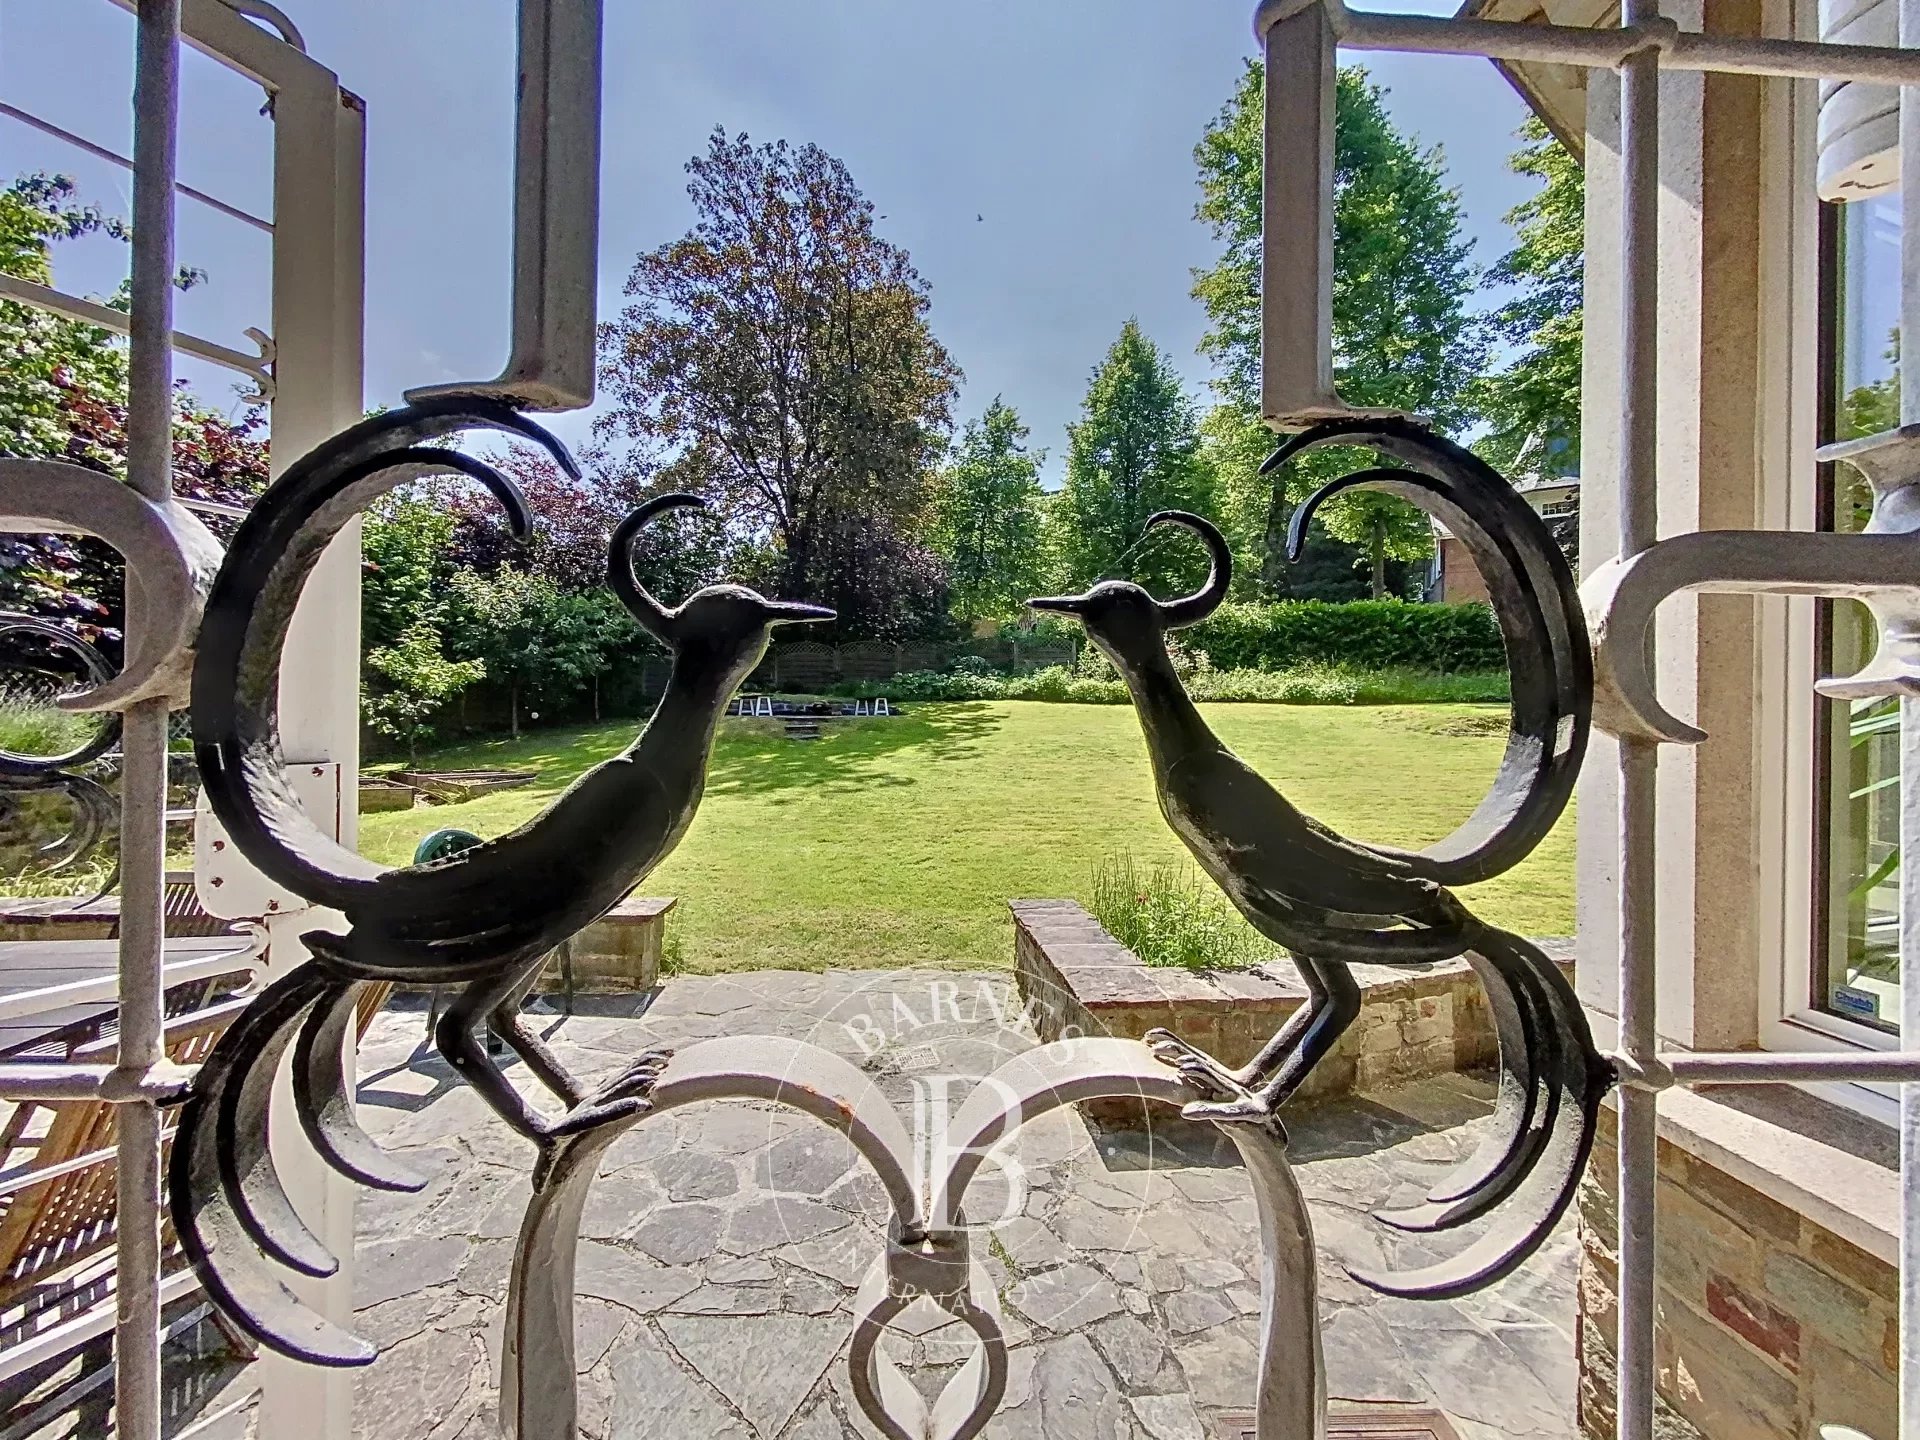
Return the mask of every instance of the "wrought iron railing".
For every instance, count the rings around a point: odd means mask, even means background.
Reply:
[[[310,820],[283,773],[280,662],[299,589],[358,504],[418,472],[453,469],[518,500],[486,467],[426,442],[481,422],[544,438],[521,411],[586,404],[592,383],[601,0],[522,0],[513,359],[499,379],[415,392],[412,405],[318,443],[315,424],[275,426],[286,470],[226,553],[170,495],[167,462],[175,128],[181,0],[139,0],[129,484],[43,462],[0,462],[0,510],[13,528],[56,527],[98,535],[123,552],[139,587],[124,670],[74,703],[120,712],[125,726],[120,1048],[113,1066],[0,1066],[0,1096],[105,1098],[120,1104],[118,1426],[132,1440],[159,1435],[159,1107],[184,1102],[169,1203],[201,1281],[234,1318],[279,1352],[344,1367],[372,1354],[330,1316],[282,1288],[270,1265],[324,1276],[339,1242],[300,1221],[267,1146],[274,1073],[291,1053],[300,1131],[328,1164],[366,1184],[400,1189],[413,1181],[354,1125],[345,1039],[358,985],[397,977],[462,985],[437,1039],[458,1072],[535,1145],[535,1190],[517,1252],[509,1305],[504,1417],[521,1440],[572,1434],[571,1243],[600,1152],[622,1130],[691,1100],[745,1094],[796,1105],[853,1138],[888,1189],[894,1222],[857,1307],[851,1354],[855,1398],[888,1435],[972,1436],[987,1422],[1005,1385],[1004,1342],[962,1226],[965,1185],[980,1156],[1032,1114],[1114,1092],[1169,1100],[1227,1130],[1255,1185],[1266,1256],[1260,1434],[1318,1434],[1325,1425],[1310,1230],[1272,1113],[1347,1014],[1342,967],[1351,960],[1474,954],[1495,1000],[1507,1082],[1489,1146],[1426,1206],[1433,1229],[1515,1205],[1522,1218],[1438,1273],[1376,1280],[1403,1293],[1457,1293],[1498,1275],[1553,1223],[1584,1160],[1601,1092],[1620,1080],[1618,1426],[1624,1440],[1652,1435],[1655,1116],[1661,1090],[1710,1081],[1920,1080],[1920,1052],[1858,1056],[1665,1053],[1656,1042],[1653,977],[1654,777],[1658,747],[1703,738],[1663,709],[1650,678],[1647,631],[1659,602],[1683,589],[1858,596],[1875,611],[1883,642],[1867,672],[1821,685],[1833,696],[1920,694],[1920,543],[1911,536],[1917,440],[1908,428],[1830,451],[1873,479],[1876,519],[1864,535],[1715,532],[1656,537],[1659,72],[1664,68],[1920,85],[1920,51],[1685,34],[1641,0],[1610,30],[1360,14],[1329,0],[1267,0],[1257,17],[1269,74],[1263,408],[1275,429],[1305,431],[1279,458],[1330,437],[1371,446],[1403,466],[1348,478],[1422,503],[1477,549],[1516,661],[1515,722],[1495,800],[1425,856],[1388,857],[1308,827],[1204,730],[1159,647],[1166,629],[1200,618],[1225,586],[1223,547],[1202,519],[1175,516],[1217,552],[1208,589],[1164,605],[1121,583],[1050,603],[1079,617],[1127,680],[1162,772],[1167,817],[1238,906],[1302,958],[1315,998],[1246,1071],[1231,1071],[1175,1035],[1050,1047],[1004,1066],[958,1113],[941,1174],[915,1174],[896,1118],[857,1071],[790,1041],[730,1039],[650,1056],[590,1094],[518,1022],[514,1010],[538,956],[596,914],[672,847],[698,800],[707,743],[724,698],[758,659],[772,624],[811,615],[735,587],[712,587],[671,609],[634,582],[625,547],[658,501],[616,533],[608,584],[676,656],[665,700],[621,767],[591,776],[531,829],[426,868],[380,873]],[[1546,60],[1623,74],[1620,550],[1586,585],[1584,618],[1541,522],[1473,462],[1402,417],[1351,413],[1332,386],[1332,57],[1336,45]],[[345,936],[306,935],[317,958],[282,973],[193,1075],[167,1064],[158,1047],[166,715],[187,697],[189,663],[197,750],[213,808],[237,847],[291,896],[347,915]],[[1534,845],[1559,812],[1583,755],[1588,708],[1620,742],[1620,1052],[1603,1061],[1557,971],[1471,916],[1443,886],[1503,869]],[[876,1339],[894,1313],[928,1295],[979,1337],[977,1355],[930,1408],[889,1369]],[[1900,1433],[1920,1438],[1920,1216],[1904,1218]],[[485,1024],[502,1033],[566,1110],[550,1120],[508,1084],[474,1035]],[[1903,867],[1903,965],[1920,947],[1920,862]],[[1920,796],[1920,702],[1904,697],[1903,781]],[[1920,1182],[1920,1088],[1906,1087],[1902,1175]],[[1908,1038],[1920,1033],[1920,972],[1902,988]],[[1920,143],[1908,144],[1906,206],[1920,206]],[[186,0],[196,25],[218,29],[221,0]],[[287,400],[289,337],[276,318],[279,400]],[[1920,369],[1909,367],[1902,414],[1920,423]],[[1903,41],[1920,47],[1920,0],[1903,0]],[[1906,853],[1920,856],[1920,807],[1909,807]],[[351,326],[313,348],[358,346]],[[229,15],[262,45],[300,52]]]

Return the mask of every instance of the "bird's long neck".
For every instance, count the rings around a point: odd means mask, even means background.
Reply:
[[[1219,748],[1219,742],[1187,694],[1162,644],[1140,647],[1140,654],[1112,657],[1131,694],[1157,776],[1161,775],[1186,756]]]
[[[703,771],[727,702],[741,677],[726,668],[676,655],[665,690],[655,712],[629,753],[638,762],[665,762],[665,773],[682,771],[686,758],[697,753]]]

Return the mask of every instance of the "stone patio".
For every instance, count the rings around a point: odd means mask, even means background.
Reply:
[[[834,1440],[877,1433],[853,1415],[843,1364],[853,1291],[879,1249],[879,1190],[838,1135],[784,1112],[731,1101],[644,1121],[611,1151],[585,1217],[577,1280],[582,1432],[596,1440]],[[1022,1130],[1008,1171],[983,1178],[974,1210],[999,1210],[988,1262],[1005,1300],[1013,1362],[1006,1407],[986,1433],[997,1440],[1212,1440],[1219,1412],[1251,1404],[1258,1302],[1253,1205],[1224,1140],[1169,1115],[1149,1133],[1093,1133],[1076,1115],[1057,1113]],[[1410,1303],[1372,1295],[1346,1277],[1341,1261],[1411,1266],[1432,1257],[1424,1242],[1379,1227],[1368,1210],[1413,1199],[1470,1149],[1488,1087],[1447,1076],[1414,1087],[1314,1105],[1289,1121],[1301,1183],[1315,1205],[1330,1390],[1340,1401],[1437,1405],[1466,1439],[1572,1436],[1575,1240],[1564,1230],[1524,1269],[1493,1290],[1457,1303]],[[362,1051],[363,1123],[435,1177],[422,1194],[364,1196],[356,1272],[358,1327],[383,1353],[358,1379],[357,1433],[376,1440],[477,1440],[494,1435],[502,1306],[531,1155],[423,1043],[423,1015],[405,1009],[382,1016]],[[615,1071],[643,1048],[727,1033],[799,1034],[859,1062],[925,1133],[936,1134],[974,1077],[1035,1042],[1006,974],[786,972],[672,980],[654,997],[583,998],[571,1019],[537,1006],[538,1025],[573,1069],[593,1077]],[[934,1389],[968,1352],[969,1334],[926,1304],[902,1317],[913,1334],[898,1353]]]

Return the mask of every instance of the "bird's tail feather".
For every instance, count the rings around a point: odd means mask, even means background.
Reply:
[[[358,983],[331,973],[317,961],[301,967],[267,987],[223,1034],[195,1076],[175,1137],[168,1183],[169,1214],[190,1264],[209,1297],[242,1331],[274,1351],[322,1365],[347,1366],[370,1364],[376,1353],[371,1346],[305,1306],[274,1274],[270,1260],[312,1277],[333,1274],[338,1263],[295,1212],[271,1158],[268,1122],[275,1073],[289,1046],[300,1040],[294,1077],[295,1103],[303,1116],[336,1117],[346,1106],[346,1068],[339,1058],[345,1033],[341,1013],[351,1016]],[[356,1146],[378,1151],[355,1125],[345,1139],[335,1120],[316,1123],[333,1142],[320,1151],[329,1164],[358,1180],[377,1173],[392,1188],[419,1188],[389,1161],[371,1162]],[[333,1064],[321,1058],[331,1036]],[[339,1162],[344,1154],[358,1162],[353,1169]]]
[[[1502,1069],[1507,1075],[1488,1153],[1478,1152],[1458,1178],[1441,1188],[1446,1198],[1416,1219],[1425,1222],[1401,1228],[1445,1229],[1498,1209],[1504,1223],[1457,1255],[1417,1270],[1395,1272],[1353,1272],[1359,1282],[1384,1293],[1411,1298],[1456,1298],[1505,1277],[1527,1259],[1547,1238],[1571,1201],[1592,1148],[1600,1103],[1616,1079],[1612,1066],[1595,1049],[1583,1009],[1562,973],[1541,950],[1509,932],[1486,928],[1476,939],[1480,972],[1493,992],[1509,988],[1515,1009],[1532,1041],[1514,1055],[1503,1040]]]
[[[497,469],[469,455],[425,442],[480,428],[521,436],[542,446],[575,479],[579,471],[563,446],[542,428],[503,406],[462,398],[390,410],[354,425],[298,459],[254,504],[236,533],[211,591],[196,645],[192,692],[196,761],[210,807],[242,853],[274,882],[317,904],[348,911],[380,870],[333,841],[310,820],[286,777],[277,724],[279,670],[288,628],[307,577],[333,538],[368,504],[401,484],[435,474],[460,475],[486,486],[502,504],[517,535],[529,533],[531,516],[517,487]]]
[[[1509,482],[1477,455],[1414,422],[1387,418],[1328,421],[1289,439],[1261,466],[1273,470],[1306,450],[1329,445],[1366,446],[1411,468],[1362,470],[1328,482],[1296,509],[1291,525],[1288,549],[1297,557],[1318,508],[1340,492],[1362,489],[1397,495],[1440,521],[1468,549],[1485,583],[1504,641],[1510,677],[1511,707],[1507,747],[1495,782],[1474,813],[1444,840],[1409,857],[1426,877],[1450,885],[1473,883],[1506,871],[1534,850],[1564,811],[1582,762],[1592,721],[1592,657],[1575,578],[1545,522]]]

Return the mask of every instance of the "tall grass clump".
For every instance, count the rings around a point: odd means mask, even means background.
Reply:
[[[1148,965],[1207,970],[1242,968],[1277,957],[1276,947],[1255,932],[1190,863],[1159,861],[1143,866],[1130,853],[1106,858],[1094,868],[1091,885],[1091,909],[1104,928]]]
[[[0,689],[0,750],[27,756],[51,756],[67,754],[81,747],[96,734],[102,721],[97,715],[59,710],[43,696],[27,691]]]

